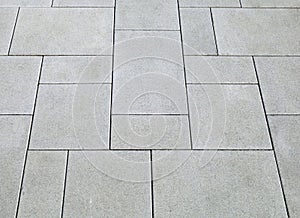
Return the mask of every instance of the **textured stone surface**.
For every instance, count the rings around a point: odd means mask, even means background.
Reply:
[[[30,125],[30,116],[0,116],[0,146],[1,150],[0,157],[0,170],[1,174],[0,185],[0,206],[1,216],[6,217],[14,217],[16,211],[18,199],[21,178],[22,176],[23,167],[28,140],[29,129]]]
[[[215,151],[207,152],[195,151],[190,154],[189,159],[170,175],[154,181],[154,210],[155,217],[260,217],[286,217],[284,203],[282,196],[280,184],[273,155],[273,152],[243,152]],[[178,151],[176,155],[159,162],[154,162],[154,179],[164,173],[165,168],[169,168],[181,161],[182,153],[187,151]],[[153,155],[154,160],[165,153],[155,151]]]
[[[212,9],[219,53],[223,55],[300,55],[300,40],[298,36],[300,33],[300,19],[296,18],[300,16],[299,10],[285,9],[278,10],[270,9],[252,10],[254,9]]]
[[[9,114],[29,114],[33,113],[33,109],[40,70],[41,61],[41,57],[0,57],[0,91],[1,95],[0,102],[0,113]]]
[[[31,138],[30,148],[51,149],[51,148],[60,149],[64,148],[75,149],[85,149],[89,148],[98,149],[103,149],[108,148],[109,118],[110,85],[95,84],[93,85],[41,85],[39,91],[37,102],[36,111]]]
[[[298,205],[300,204],[300,188],[298,183],[300,176],[300,170],[299,172],[300,164],[299,160],[300,156],[300,138],[299,134],[300,124],[300,116],[291,117],[287,116],[273,117],[268,116],[269,120],[275,149],[277,156],[280,171],[283,182],[283,186],[285,193],[290,214],[291,217],[296,217],[300,216],[300,209]]]
[[[91,9],[67,8],[63,9],[43,8],[21,8],[15,34],[12,45],[11,53],[14,54],[39,55],[92,55],[111,54],[112,38],[112,16],[113,10],[108,8],[102,9]]]
[[[300,66],[300,57],[293,57],[289,58],[285,57],[279,57],[277,58],[255,58],[255,61],[263,97],[265,104],[267,113],[300,113],[300,76],[299,72]]]

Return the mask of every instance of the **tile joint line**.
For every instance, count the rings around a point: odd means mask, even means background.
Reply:
[[[268,131],[269,135],[269,138],[272,146],[273,154],[275,161],[276,166],[278,175],[281,188],[283,199],[284,200],[287,217],[290,217],[288,208],[287,201],[284,190],[282,179],[280,171],[279,166],[275,149],[272,137],[272,135],[270,127],[268,120],[267,114],[263,97],[262,92],[260,85],[259,78],[256,65],[254,56],[252,56],[252,59],[255,72],[258,84],[258,87],[260,96],[263,109]]]

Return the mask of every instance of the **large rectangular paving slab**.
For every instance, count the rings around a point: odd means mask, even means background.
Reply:
[[[300,57],[275,57],[271,58],[263,57],[255,58],[256,66],[263,97],[266,108],[267,113],[300,113],[300,72]]]
[[[300,7],[300,1],[298,0],[241,0],[243,7]]]
[[[30,148],[49,149],[85,149],[89,148],[98,149],[103,149],[108,148],[109,118],[110,92],[110,85],[95,84],[91,85],[82,84],[78,85],[40,85],[37,102],[30,146]]]
[[[225,0],[227,1],[221,0],[179,0],[179,3],[180,7],[240,7],[240,5],[239,0]]]
[[[177,0],[151,0],[153,1],[145,0],[125,0],[121,1],[117,1],[116,8],[116,29],[149,29],[156,30],[154,29],[173,30],[179,30],[178,11]]]
[[[191,149],[190,139],[189,124],[187,115],[178,116],[148,115],[149,116],[141,115],[113,115],[112,120],[112,138],[111,147],[118,149]]]
[[[9,50],[10,42],[12,37],[14,26],[16,19],[18,9],[16,8],[0,8],[0,30],[1,28],[0,35],[0,55],[7,55]]]
[[[34,7],[50,7],[52,2],[52,0],[0,0],[0,7]]]
[[[151,217],[151,199],[150,192],[151,188],[150,181],[150,165],[148,152],[113,152],[109,151],[103,152],[90,152],[70,152],[66,189],[64,209],[64,217],[125,217]]]
[[[0,185],[0,209],[2,217],[14,217],[18,201],[19,189],[20,187],[25,154],[27,146],[28,140],[29,130],[31,117],[27,116],[0,116],[0,147],[1,151],[0,156],[0,170],[1,174]]]
[[[81,7],[113,7],[114,5],[114,1],[116,0],[54,0],[53,6],[60,6],[65,7],[63,6]]]
[[[63,56],[48,56],[44,58],[42,74],[41,75],[41,83],[104,83],[111,83],[112,63],[112,57],[108,56],[92,56],[88,57],[84,56],[80,57],[76,56],[69,57]]]
[[[300,19],[297,18],[300,16],[300,11],[295,9],[216,9],[212,9],[215,27],[218,48],[220,54],[225,55],[300,55],[300,38],[298,37],[300,33]]]
[[[130,113],[147,114],[159,113],[170,114],[187,114],[187,107],[185,86],[182,53],[180,41],[180,35],[179,31],[116,31],[116,39],[113,84],[113,114],[126,114]]]
[[[29,114],[33,113],[33,109],[37,86],[40,69],[41,61],[41,57],[6,57],[2,56],[4,57],[0,57],[0,77],[1,75],[0,88],[1,97],[0,100],[0,113],[7,114]]]
[[[153,155],[154,195],[154,213],[156,218],[165,217],[247,217],[286,217],[285,206],[275,163],[272,151],[266,152],[248,152],[238,151],[234,152],[226,151],[208,151],[204,152],[198,151],[174,151],[172,156],[166,156],[167,152],[159,151],[155,151]],[[171,174],[166,175],[170,168],[174,168]],[[189,158],[182,162],[184,156]],[[178,161],[182,164],[178,166]]]
[[[181,24],[184,46],[184,55],[201,55],[206,54],[212,55],[217,54],[214,38],[213,28],[212,23],[210,11],[209,9],[197,8],[181,8],[180,11],[181,20]]]
[[[36,217],[60,217],[63,197],[64,183],[66,163],[66,159],[67,155],[66,152],[29,152],[27,158],[25,173],[21,195],[18,217],[32,217],[33,215]]]
[[[111,54],[112,38],[112,27],[113,9],[104,8],[100,9],[99,8],[95,9],[87,8],[83,9],[73,8],[56,9],[52,8],[21,8],[12,45],[11,54],[32,55],[92,55]]]
[[[270,149],[271,147],[267,125],[257,85],[189,85],[188,90],[190,110],[193,148],[208,149]]]
[[[291,217],[300,217],[300,188],[299,184],[300,172],[300,161],[299,163],[300,155],[300,138],[299,134],[300,126],[300,116],[286,116],[274,117],[269,116],[268,118],[270,123],[270,126],[276,154],[281,175],[284,189],[289,211]]]
[[[197,56],[186,56],[185,59],[186,70],[187,82],[190,83],[251,83],[257,83],[253,62],[251,57],[227,57]]]

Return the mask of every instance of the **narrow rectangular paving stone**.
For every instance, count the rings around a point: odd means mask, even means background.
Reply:
[[[186,70],[187,80],[188,83],[257,83],[253,62],[251,57],[218,57],[196,56],[186,56],[185,59]]]
[[[100,56],[80,57],[76,56],[68,57],[62,57],[48,56],[44,58],[43,68],[41,76],[41,83],[104,83],[111,83],[112,63],[112,57],[108,56]]]
[[[11,54],[32,55],[96,55],[111,54],[112,38],[112,27],[113,9],[104,8],[100,9],[99,8],[95,9],[87,8],[83,9],[73,8],[56,9],[52,8],[21,8],[18,21],[16,28],[15,35],[13,40]]]
[[[282,194],[278,175],[272,151],[267,152],[239,151],[234,152],[226,151],[174,151],[172,156],[168,155],[168,151],[153,151],[154,197],[154,213],[156,218],[165,217],[261,217],[286,217],[285,207]],[[175,168],[170,174],[166,174],[170,168]],[[186,156],[189,158],[183,162],[182,156]]]
[[[188,90],[193,144],[193,148],[208,149],[260,149],[265,148],[270,149],[271,147],[266,121],[257,85],[189,85]]]
[[[36,108],[31,140],[30,148],[49,149],[85,149],[89,148],[98,149],[103,149],[108,148],[109,120],[110,90],[110,85],[97,84],[89,85],[79,84],[81,85],[40,85]]]
[[[40,73],[41,57],[6,57],[2,56],[4,57],[0,57],[0,91],[1,95],[0,102],[0,113],[9,114],[29,114],[33,113],[33,108],[35,99],[38,80],[39,74]]]
[[[177,0],[141,0],[124,0],[116,2],[116,29],[149,29],[156,30],[154,29],[173,30],[179,30],[178,11]]]
[[[210,13],[210,9],[192,8],[180,8],[181,21],[181,25],[183,37],[184,55],[201,55],[206,54],[212,55],[217,54],[216,47],[214,40],[214,36],[212,22]]]
[[[52,0],[0,0],[0,7],[34,7],[50,7],[52,2]]]
[[[148,152],[125,152],[109,151],[87,152],[70,152],[66,189],[64,213],[64,217],[147,217],[151,218],[151,199],[150,192],[151,188],[150,181],[150,165]]]
[[[0,55],[7,55],[9,50],[10,43],[12,36],[18,9],[16,8],[0,8],[0,30],[1,28],[0,35]]]
[[[1,151],[0,156],[0,170],[1,174],[0,185],[0,211],[2,217],[14,217],[16,212],[17,205],[19,192],[26,149],[27,147],[30,124],[31,117],[27,116],[0,116],[0,147]]]
[[[65,6],[82,7],[114,7],[114,0],[54,0],[53,6]]]
[[[300,7],[300,1],[298,0],[241,0],[242,2],[243,7]]]
[[[300,72],[300,57],[275,57],[271,58],[263,57],[255,58],[255,59],[259,80],[266,109],[267,113],[300,113]]]
[[[240,5],[239,0],[225,0],[227,1],[221,0],[179,0],[179,3],[180,7],[240,7]]]
[[[299,184],[300,172],[300,161],[299,163],[300,155],[300,138],[299,134],[300,126],[300,116],[287,116],[273,117],[269,116],[268,119],[269,119],[275,150],[277,156],[279,168],[283,183],[283,186],[287,200],[290,217],[300,217],[300,188]]]
[[[187,114],[187,106],[182,54],[179,31],[116,31],[115,62],[114,61],[113,92],[113,106],[112,108],[113,114],[126,114],[130,113],[147,114],[157,113],[172,114]]]
[[[218,48],[221,55],[300,55],[300,38],[298,37],[300,34],[300,19],[297,18],[300,16],[300,11],[293,9],[216,9],[212,9],[215,27]]]
[[[64,181],[65,176],[66,160],[66,152],[36,152],[38,151],[32,152],[29,151],[27,158],[25,174],[21,196],[18,217],[33,217],[31,216],[40,217],[60,217],[63,197]]]
[[[111,147],[115,149],[191,149],[188,117],[187,115],[177,116],[167,116],[159,115],[155,116],[135,115],[113,115],[112,120],[112,138]]]

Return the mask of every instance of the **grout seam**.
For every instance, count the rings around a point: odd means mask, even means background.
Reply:
[[[40,67],[38,80],[36,89],[36,93],[34,102],[33,113],[31,117],[30,129],[29,130],[28,141],[26,151],[24,157],[24,162],[23,166],[21,179],[18,196],[17,206],[16,213],[15,217],[18,217],[19,208],[20,204],[22,188],[23,188],[24,176],[25,176],[27,159],[29,149],[31,138],[33,126],[34,117],[36,108],[37,100],[39,89],[39,84],[41,77],[42,69],[43,67],[44,57],[42,57]]]
[[[10,53],[12,45],[13,39],[15,32],[18,19],[20,10],[20,7],[18,7],[18,8],[15,21],[12,34],[9,46],[8,53],[8,57],[10,54]]]
[[[189,105],[188,88],[187,83],[187,79],[185,63],[184,49],[183,40],[182,28],[181,19],[180,7],[179,0],[177,0],[178,12],[178,18],[180,34],[181,46],[182,59],[183,69],[184,76],[185,88],[187,104],[188,120],[189,127],[189,131],[190,143],[191,149],[193,149],[193,143],[191,125],[190,110]]]
[[[260,85],[259,78],[258,74],[254,57],[252,57],[254,69],[255,69],[255,73],[257,78],[258,83],[258,87],[260,95],[263,108],[265,119],[266,122],[269,135],[269,138],[272,146],[273,154],[275,161],[277,171],[281,188],[282,193],[285,206],[287,217],[290,217],[289,212],[289,211],[285,194],[282,180],[280,171],[278,162],[277,157],[275,150],[275,147],[273,142],[272,135],[266,111],[265,104],[263,98],[262,91]]]

